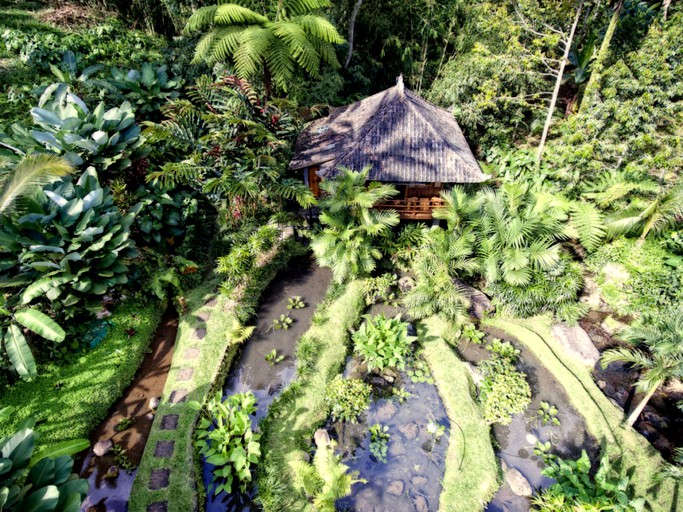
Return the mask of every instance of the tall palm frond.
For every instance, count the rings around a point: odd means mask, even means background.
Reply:
[[[63,158],[53,155],[39,153],[24,156],[16,164],[7,166],[0,170],[0,213],[12,213],[16,208],[22,197],[28,195],[57,178],[70,173],[73,169],[72,165]]]
[[[434,211],[433,217],[439,219],[446,220],[449,230],[460,230],[468,219],[478,210],[478,204],[472,197],[467,194],[463,187],[456,185],[449,190],[441,193],[441,197],[444,201],[444,207]]]
[[[636,230],[640,231],[640,239],[644,240],[650,232],[657,234],[661,233],[676,224],[683,222],[683,185],[678,185],[660,194],[645,210],[643,210],[640,214],[617,219],[608,223],[606,227],[609,236],[612,237],[631,233]]]

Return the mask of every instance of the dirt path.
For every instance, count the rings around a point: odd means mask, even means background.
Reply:
[[[150,351],[145,357],[132,383],[112,408],[109,415],[94,431],[90,437],[91,445],[111,439],[114,444],[123,448],[123,452],[134,467],[140,462],[153,421],[149,406],[150,399],[161,396],[171,363],[178,326],[178,313],[170,306],[164,314],[160,325],[150,346]],[[125,511],[134,478],[135,471],[121,471],[118,478],[110,480],[103,479],[109,468],[120,465],[111,451],[103,457],[95,457],[91,452],[86,456],[82,468],[81,475],[90,481],[90,491],[82,509],[88,511]],[[120,432],[115,429],[123,418],[130,418],[136,420],[130,427]]]

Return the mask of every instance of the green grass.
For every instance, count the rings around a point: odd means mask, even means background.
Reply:
[[[325,390],[329,381],[342,370],[348,352],[349,330],[357,324],[365,305],[363,283],[359,281],[353,281],[347,285],[340,297],[334,298],[328,291],[328,297],[318,306],[313,324],[300,343],[298,356],[299,376],[270,408],[268,416],[260,425],[263,431],[262,448],[265,457],[258,469],[257,483],[259,490],[258,498],[265,511],[292,511],[311,510],[311,506],[297,486],[297,467],[305,462],[315,430],[323,423],[327,415],[324,399]],[[331,289],[333,293],[341,290],[333,285]],[[304,344],[307,349],[304,355]]]
[[[446,460],[439,510],[443,512],[472,512],[483,509],[496,492],[499,486],[498,478],[499,470],[491,442],[490,427],[484,420],[472,396],[476,391],[466,366],[443,339],[441,335],[448,326],[443,318],[433,317],[425,321],[427,340],[424,344],[423,355],[428,363],[451,424],[450,437]]]
[[[130,383],[142,361],[160,321],[164,308],[158,301],[142,302],[134,297],[118,307],[110,319],[113,325],[104,340],[93,349],[73,362],[62,366],[55,365],[41,371],[38,377],[29,382],[21,382],[3,392],[0,401],[1,407],[10,406],[15,408],[12,419],[0,425],[0,437],[9,434],[19,422],[33,415],[40,420],[41,443],[48,444],[88,436],[91,431],[105,418],[110,408]],[[130,337],[126,331],[134,329],[134,334]]]
[[[199,413],[187,404],[191,401],[202,402],[220,388],[238,350],[240,344],[229,336],[236,321],[245,320],[244,311],[253,311],[264,289],[293,256],[301,253],[301,247],[297,244],[286,242],[271,261],[252,271],[246,279],[247,283],[240,299],[234,301],[232,297],[218,296],[216,307],[205,306],[206,301],[214,295],[219,281],[214,279],[204,283],[187,295],[188,312],[180,317],[178,334],[172,363],[160,405],[150,433],[134,484],[129,505],[129,512],[146,512],[148,504],[167,500],[169,512],[186,512],[195,509],[195,503],[203,503],[204,490],[193,443],[194,429]],[[148,488],[151,471],[163,468],[171,468],[168,488],[153,491]],[[153,457],[156,441],[173,440],[175,444],[173,456],[169,459]],[[193,330],[203,323],[195,315],[210,311],[211,315],[206,323],[206,337],[200,341],[192,338]],[[179,422],[176,430],[160,430],[160,419],[166,414],[179,414]],[[188,389],[188,396],[185,402],[172,405],[167,400],[174,389]],[[190,382],[177,382],[178,371],[187,365],[196,368]],[[190,347],[201,347],[200,358],[194,364],[184,360],[185,350]]]
[[[544,316],[525,320],[498,318],[486,320],[486,324],[506,331],[531,350],[564,387],[570,400],[574,406],[585,418],[588,431],[605,447],[610,457],[614,459],[620,458],[620,464],[632,474],[632,483],[637,496],[645,496],[654,512],[669,512],[683,509],[683,495],[670,480],[659,486],[654,486],[653,477],[664,460],[649,442],[633,429],[623,425],[624,413],[609,401],[593,381],[589,368],[583,366],[572,358],[565,356],[561,346],[551,333],[549,318]]]

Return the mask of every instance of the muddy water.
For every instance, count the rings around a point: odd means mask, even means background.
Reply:
[[[498,447],[497,455],[508,467],[517,469],[528,480],[535,492],[548,486],[554,482],[541,474],[544,465],[540,457],[533,453],[537,441],[551,441],[552,452],[566,458],[577,458],[585,448],[591,459],[595,460],[597,453],[595,441],[589,436],[584,419],[571,405],[563,387],[532,353],[505,332],[493,329],[486,329],[488,334],[487,339],[494,338],[510,341],[521,351],[518,369],[527,374],[527,379],[532,391],[532,402],[524,413],[514,416],[511,424],[507,426],[494,425],[493,432]],[[485,509],[489,512],[518,512],[530,510],[530,499],[516,496],[505,483]],[[490,356],[484,345],[464,344],[459,347],[459,352],[464,359],[475,364]],[[557,407],[560,425],[542,425],[537,413],[542,400]]]
[[[146,355],[131,384],[121,397],[114,405],[109,415],[95,430],[90,437],[91,445],[110,438],[114,444],[122,447],[126,456],[133,466],[137,466],[140,462],[154,417],[149,415],[149,400],[162,394],[171,363],[178,326],[178,313],[171,307],[165,313],[150,347],[150,352]],[[105,479],[108,469],[119,465],[113,452],[98,458],[89,450],[82,465],[81,476],[89,480],[90,488],[81,510],[89,512],[125,512],[137,470],[125,471],[121,469],[117,478]],[[134,418],[134,424],[120,433],[116,428],[122,418]]]
[[[269,406],[283,389],[293,380],[296,374],[295,356],[298,339],[309,329],[311,320],[317,305],[324,297],[331,280],[331,273],[329,269],[318,267],[312,257],[307,256],[291,262],[289,268],[279,273],[262,295],[262,301],[257,314],[256,328],[251,338],[246,342],[225,383],[224,396],[251,391],[256,395],[258,409],[253,421],[254,427],[266,414]],[[203,477],[207,490],[206,512],[257,510],[256,506],[251,504],[252,496],[235,494],[230,496],[223,494],[213,496],[210,485],[213,466],[205,463],[203,467]],[[294,321],[288,330],[273,330],[273,320],[288,312]],[[287,310],[288,298],[299,295],[305,304],[306,308]],[[279,356],[285,356],[282,361],[272,366],[264,359],[274,348]]]
[[[358,512],[391,511],[438,510],[441,482],[445,469],[445,454],[449,443],[450,423],[435,386],[427,383],[413,383],[402,373],[403,389],[412,395],[405,402],[399,403],[394,400],[380,399],[373,402],[358,424],[345,426],[339,437],[345,438],[337,451],[342,453],[344,463],[353,471],[358,471],[360,478],[366,479],[368,483],[357,483],[352,488],[352,495],[337,502],[337,510],[353,510]],[[377,423],[388,426],[389,436],[387,462],[382,464],[371,457],[369,427]],[[445,432],[437,443],[428,429],[430,421],[445,427]]]

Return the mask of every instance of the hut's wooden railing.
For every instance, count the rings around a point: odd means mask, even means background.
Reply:
[[[441,198],[435,197],[430,198],[410,198],[398,200],[390,200],[380,205],[375,206],[377,209],[386,210],[392,209],[398,212],[401,219],[418,220],[428,220],[432,219],[432,212],[436,209],[443,207],[444,202]]]

